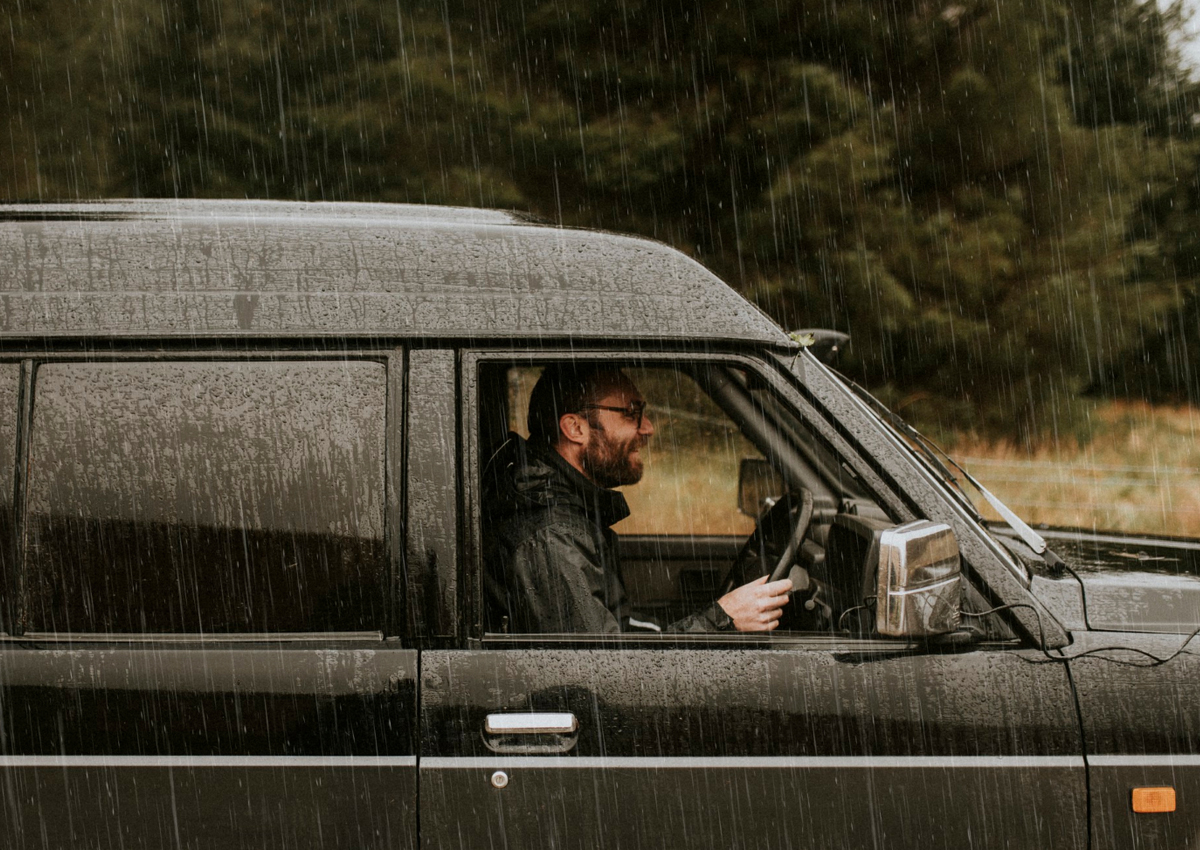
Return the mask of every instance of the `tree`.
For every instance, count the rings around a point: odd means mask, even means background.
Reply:
[[[76,181],[78,193],[386,200],[525,208],[562,224],[613,228],[661,238],[703,260],[790,327],[822,325],[849,330],[855,338],[848,367],[919,418],[982,411],[974,424],[1031,434],[1048,426],[1041,413],[1087,385],[1116,387],[1111,364],[1146,355],[1162,329],[1191,302],[1196,207],[1188,193],[1196,172],[1191,125],[1195,92],[1168,38],[1182,13],[1137,2],[930,0],[740,3],[723,0],[517,0],[513,2],[334,0],[286,14],[263,0],[193,0],[173,5],[130,0],[75,35],[51,36],[48,21],[74,0],[39,0],[22,32],[23,57],[60,37],[47,69],[90,60],[108,69],[74,119],[113,128],[95,148],[96,178]],[[37,176],[70,187],[69,171],[38,164]]]

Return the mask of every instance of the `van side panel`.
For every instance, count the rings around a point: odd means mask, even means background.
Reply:
[[[1187,635],[1139,635],[1110,632],[1078,632],[1071,653],[1096,652],[1069,662],[1082,714],[1091,788],[1094,846],[1097,850],[1159,850],[1200,847],[1200,657],[1194,654],[1196,643],[1161,665],[1144,652],[1163,660],[1179,651]],[[1132,810],[1132,790],[1138,787],[1172,787],[1178,804],[1174,812],[1137,813]]]
[[[456,611],[458,603],[457,498],[458,471],[455,403],[456,353],[449,349],[417,349],[409,350],[406,465],[406,589],[408,634],[413,637],[453,637],[456,632]]]
[[[1035,664],[1035,653],[1002,647],[935,655],[881,642],[787,641],[776,635],[770,648],[546,649],[501,648],[423,653],[421,694],[421,827],[423,848],[636,846],[651,834],[656,847],[692,850],[727,847],[958,850],[962,848],[1086,847],[1086,796],[1078,723],[1066,673],[1059,665]],[[487,731],[487,714],[560,713],[574,715],[579,728],[571,734],[492,734]]]
[[[321,847],[401,848],[413,846],[411,801],[414,795],[411,765],[373,759],[368,765],[344,763],[331,759],[305,764],[284,760],[267,763],[155,759],[146,764],[80,764],[75,760],[57,758],[31,765],[4,768],[5,822],[0,832],[6,848],[86,848],[177,847],[219,849]]]
[[[378,641],[324,648],[167,648],[45,644],[33,649],[8,640],[0,650],[0,706],[3,710],[0,764],[0,846],[16,848],[100,848],[182,846],[193,848],[278,848],[304,846],[411,847],[415,842],[416,762],[415,758],[416,652]]]

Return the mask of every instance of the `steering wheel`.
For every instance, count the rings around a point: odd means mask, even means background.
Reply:
[[[768,581],[776,581],[787,576],[808,530],[813,514],[813,494],[802,486],[797,493],[788,493],[769,508],[758,521],[756,528],[739,552],[721,585],[719,596],[723,596],[738,587],[765,575],[769,576]]]

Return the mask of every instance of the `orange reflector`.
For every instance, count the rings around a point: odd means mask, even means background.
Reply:
[[[1176,808],[1176,796],[1174,787],[1146,787],[1132,789],[1132,808],[1135,813],[1157,813],[1174,812]]]

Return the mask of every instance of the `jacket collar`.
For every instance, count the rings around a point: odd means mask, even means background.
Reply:
[[[585,511],[606,527],[610,527],[630,515],[630,510],[623,494],[618,491],[600,487],[588,479],[564,459],[553,447],[529,443],[530,453],[551,466],[559,473],[569,487],[581,500]]]

